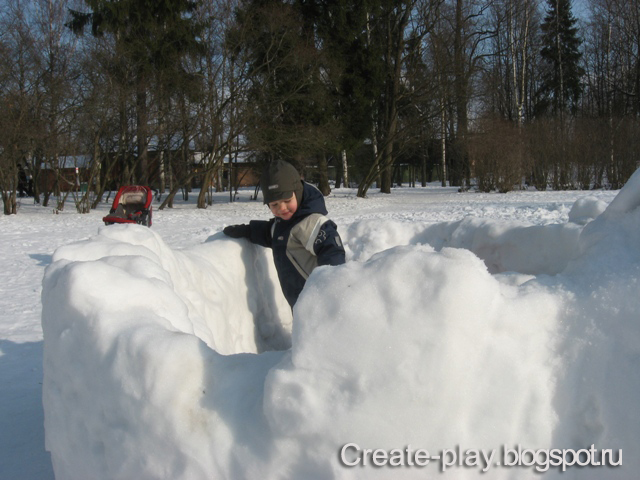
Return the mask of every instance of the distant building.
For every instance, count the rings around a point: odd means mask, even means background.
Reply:
[[[231,162],[232,188],[241,187],[254,187],[259,184],[260,174],[260,169],[256,162],[250,160],[251,156],[246,154],[238,154],[237,158],[233,157]],[[225,156],[223,160],[224,164],[223,168],[218,170],[215,177],[211,179],[211,184],[207,186],[222,189],[228,189],[229,185],[229,173],[230,169],[229,160],[229,156]],[[196,152],[194,155],[194,167],[195,171],[207,169],[207,166],[203,164],[205,157],[203,153]],[[202,187],[203,174],[194,178],[193,187],[198,188]]]
[[[87,184],[88,178],[88,172],[91,162],[91,156],[87,155],[80,155],[76,156],[60,156],[57,160],[57,173],[50,163],[41,163],[38,179],[39,188],[41,192],[50,191],[55,191],[56,181],[58,179],[58,187],[61,192],[67,192],[81,190],[82,186]]]
[[[54,191],[58,180],[57,188],[62,192],[80,191],[86,188],[89,181],[89,175],[92,164],[92,155],[71,155],[58,157],[55,170],[50,163],[42,163],[38,179],[38,184],[41,192]],[[156,189],[162,189],[162,184],[169,185],[168,175],[173,175],[173,182],[177,181],[176,176],[183,176],[185,164],[177,159],[183,152],[169,152],[174,158],[172,173],[161,167],[164,152],[152,149],[148,153],[149,187]],[[241,187],[254,187],[259,184],[260,170],[256,163],[249,160],[252,156],[240,154],[233,158],[231,167],[232,183],[232,188]],[[187,168],[199,174],[194,176],[191,184],[191,188],[203,188],[204,172],[210,165],[205,164],[209,159],[205,153],[188,150],[188,156],[189,160]],[[224,167],[219,169],[211,180],[211,184],[206,186],[221,189],[229,189],[229,159],[227,155],[224,159]],[[120,165],[115,165],[110,172],[111,177],[117,180],[120,176]],[[107,188],[116,189],[122,185],[112,184]]]

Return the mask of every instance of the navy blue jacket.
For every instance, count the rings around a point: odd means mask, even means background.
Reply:
[[[253,243],[273,249],[274,260],[279,279],[285,297],[292,308],[295,303],[313,269],[319,265],[337,265],[345,263],[345,251],[335,223],[326,217],[327,211],[322,193],[313,185],[303,182],[303,190],[302,199],[298,201],[298,208],[290,220],[275,218],[268,221],[250,221],[251,233],[249,239]]]

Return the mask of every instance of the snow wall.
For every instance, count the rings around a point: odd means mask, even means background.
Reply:
[[[197,248],[172,251],[153,230],[135,225],[102,227],[95,238],[58,249],[43,279],[44,385],[46,447],[51,453],[57,479],[274,479],[479,478],[534,478],[537,471],[563,478],[635,478],[640,467],[640,373],[640,173],[636,173],[606,210],[596,200],[575,202],[568,225],[532,226],[475,219],[432,225],[387,221],[357,222],[342,230],[349,261],[341,267],[319,267],[312,275],[292,315],[281,294],[268,250],[217,234]],[[611,466],[592,465],[603,462],[604,449],[609,449]]]

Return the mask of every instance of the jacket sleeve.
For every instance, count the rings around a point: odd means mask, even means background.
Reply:
[[[249,239],[252,243],[260,245],[264,247],[272,248],[272,236],[271,232],[274,221],[274,219],[268,220],[270,221],[254,220],[250,221],[250,235]]]
[[[345,263],[345,252],[340,235],[338,233],[336,224],[332,220],[327,220],[320,228],[314,240],[313,249],[317,259],[318,265],[339,265]]]

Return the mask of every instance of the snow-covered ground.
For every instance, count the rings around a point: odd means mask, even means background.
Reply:
[[[622,191],[564,192],[460,193],[447,187],[396,188],[391,195],[372,193],[368,199],[356,198],[354,190],[337,189],[326,199],[330,217],[337,223],[347,250],[347,265],[316,269],[292,314],[281,295],[270,260],[270,251],[221,235],[223,226],[269,216],[268,209],[242,192],[238,202],[228,203],[228,194],[216,194],[214,205],[204,211],[185,201],[172,210],[154,211],[154,227],[101,225],[107,205],[87,215],[74,214],[72,204],[58,214],[24,200],[17,215],[0,218],[0,479],[52,479],[55,471],[59,479],[224,478],[233,479],[430,478],[447,469],[450,478],[476,478],[483,469],[487,478],[530,478],[535,470],[563,474],[562,478],[635,478],[640,466],[640,373],[640,173],[636,174]]]

